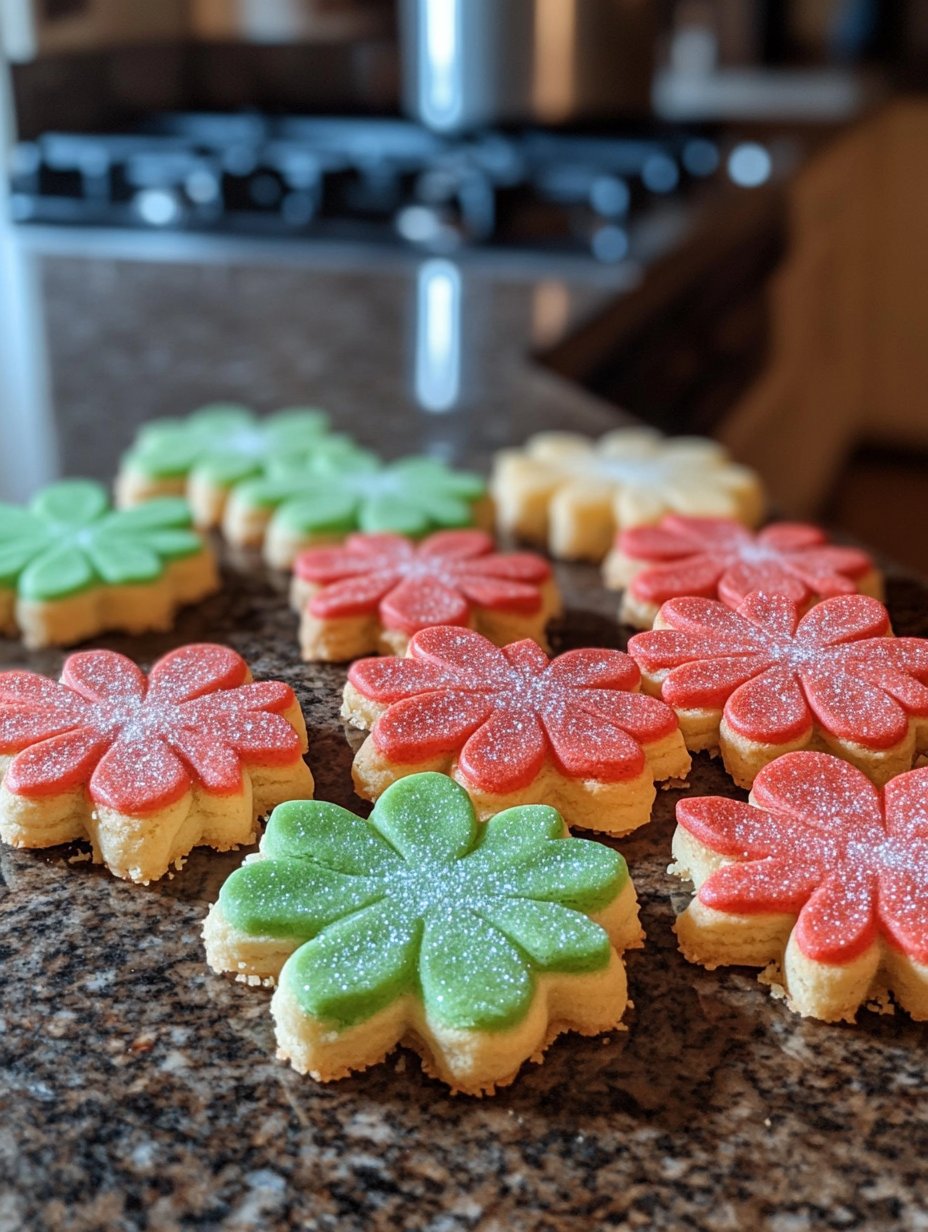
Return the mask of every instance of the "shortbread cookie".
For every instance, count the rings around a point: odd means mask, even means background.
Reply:
[[[68,645],[111,629],[133,633],[169,629],[178,606],[199,600],[218,588],[219,582],[212,552],[192,527],[189,508],[182,499],[158,499],[139,509],[113,511],[104,487],[87,480],[65,480],[41,490],[27,508],[0,504],[0,632],[13,636],[19,631],[27,646]]]
[[[783,989],[793,1011],[827,1021],[852,1020],[862,1005],[885,1009],[890,995],[916,1019],[928,1019],[928,767],[899,775],[878,791],[859,770],[832,756],[801,751],[779,759],[759,772],[748,804],[718,797],[682,799],[678,804],[673,871],[694,881],[697,895],[675,924],[681,950],[688,959],[711,968],[731,964],[767,967],[761,979]]]
[[[561,611],[560,598],[550,567],[541,557],[530,553],[496,553],[491,537],[475,529],[438,532],[417,544],[408,538],[389,534],[358,534],[350,536],[342,547],[312,549],[300,554],[295,561],[291,598],[301,616],[300,641],[304,660],[344,661],[377,651],[402,655],[412,634],[435,625],[473,626],[499,646],[528,636],[544,647],[546,622]]]
[[[264,418],[256,418],[247,408],[233,404],[214,404],[179,419],[157,419],[143,425],[133,446],[123,457],[116,483],[117,504],[125,508],[161,495],[180,495],[188,498],[197,524],[206,528],[219,524],[229,492],[239,483],[262,474],[280,460],[299,461],[309,469],[323,456],[340,456],[354,448],[348,438],[328,433],[328,417],[318,409],[290,408]]]
[[[762,517],[764,502],[760,478],[752,471],[731,462],[723,446],[704,438],[667,438],[650,429],[619,429],[594,440],[571,433],[549,432],[531,437],[522,449],[502,451],[496,458],[492,487],[499,527],[526,540],[546,546],[555,558],[601,561],[608,552],[618,529],[654,523],[669,512],[731,518],[752,526]]]
[[[94,650],[72,655],[65,660],[60,683],[27,671],[0,672],[0,838],[15,847],[42,848],[83,839],[91,841],[94,859],[119,877],[145,883],[163,876],[173,864],[201,844],[222,851],[254,840],[256,819],[282,800],[312,796],[313,779],[302,757],[307,748],[305,723],[292,689],[280,682],[253,683],[246,663],[231,648],[196,643],[173,651],[155,663],[148,678],[132,661],[110,650]]]
[[[283,804],[272,814],[259,851],[226,881],[204,924],[207,960],[214,970],[278,983],[271,1003],[280,1058],[323,1082],[378,1064],[401,1042],[419,1051],[427,1071],[461,1092],[480,1096],[512,1081],[525,1060],[537,1059],[558,1034],[569,1030],[591,1035],[619,1027],[627,1002],[623,952],[642,943],[635,892],[622,856],[601,844],[569,837],[555,809],[541,806],[510,809],[479,827],[466,794],[446,776],[422,773],[391,786],[366,822],[335,805],[319,802]]]
[[[804,610],[822,599],[855,592],[882,598],[882,578],[871,557],[859,549],[832,544],[821,527],[798,523],[775,523],[754,534],[734,519],[695,518],[667,514],[658,525],[636,527],[620,532],[604,565],[605,585],[624,590],[619,616],[621,621],[643,629],[651,627],[660,605],[671,599],[692,596],[717,599],[736,609],[750,591],[758,590],[786,594]]]
[[[223,521],[224,534],[233,544],[256,546],[263,542],[265,559],[274,567],[289,568],[300,551],[315,544],[342,542],[352,531],[393,532],[419,538],[432,531],[493,523],[483,480],[478,475],[452,470],[436,460],[422,457],[384,463],[373,454],[357,451],[317,469],[309,469],[298,459],[277,464],[263,477],[238,485],[229,499]]]
[[[657,781],[686,776],[691,762],[672,711],[665,704],[639,693],[640,674],[624,653],[607,649],[577,649],[550,660],[534,641],[526,640],[499,648],[475,631],[439,626],[413,635],[406,658],[363,659],[350,667],[342,714],[349,722],[372,731],[354,758],[353,775],[357,792],[374,800],[396,779],[428,769],[449,772],[468,792],[481,819],[515,804],[550,803],[563,814],[567,825],[621,836],[649,821]]]
[[[699,598],[672,599],[661,607],[653,630],[632,636],[628,650],[641,669],[645,690],[664,699],[676,712],[689,749],[721,751],[726,769],[740,786],[749,787],[762,766],[785,753],[800,749],[829,750],[855,764],[878,785],[908,769],[928,744],[928,639],[893,637],[886,608],[875,599],[859,594],[826,599],[802,616],[798,604],[784,595],[752,592],[735,611],[717,601]]]

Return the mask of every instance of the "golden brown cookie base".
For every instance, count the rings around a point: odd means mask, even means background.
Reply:
[[[202,551],[183,559],[169,563],[159,580],[149,583],[118,586],[102,585],[59,600],[39,602],[18,598],[12,590],[0,589],[0,630],[12,635],[19,632],[25,645],[31,649],[54,645],[71,645],[105,632],[116,631],[134,634],[151,631],[165,631],[171,628],[178,607],[199,601],[219,589],[220,581],[212,552],[206,546]]]
[[[629,879],[616,899],[592,919],[606,930],[614,948],[607,967],[594,973],[544,974],[537,977],[536,993],[527,1016],[516,1026],[499,1031],[454,1030],[428,1020],[422,1002],[411,994],[400,998],[364,1022],[341,1030],[303,1012],[284,982],[278,985],[271,1003],[278,1044],[278,1056],[319,1081],[333,1081],[381,1062],[399,1044],[407,1044],[421,1055],[426,1072],[448,1084],[456,1092],[479,1096],[512,1082],[522,1064],[529,1059],[540,1061],[549,1043],[566,1030],[591,1035],[618,1028],[629,1000],[622,953],[643,943],[634,888]],[[213,969],[276,982],[288,953],[299,946],[300,940],[249,937],[232,928],[223,918],[219,904],[213,904],[203,928],[208,963]]]
[[[14,847],[38,849],[85,839],[92,845],[94,863],[103,863],[115,876],[144,884],[164,876],[174,864],[200,845],[223,851],[254,841],[257,819],[285,800],[313,798],[313,777],[302,756],[285,766],[268,766],[244,760],[240,792],[232,794],[213,793],[196,783],[178,800],[168,806],[143,815],[128,815],[103,806],[95,806],[83,787],[51,795],[29,797],[10,792],[3,781],[12,757],[0,757],[0,839]],[[301,738],[302,751],[307,749],[305,722],[297,704],[283,715]]]
[[[853,1021],[860,1007],[886,1009],[890,997],[916,1020],[928,1020],[928,966],[917,963],[879,938],[865,953],[845,964],[827,964],[815,961],[802,952],[793,938],[796,914],[732,914],[707,907],[695,897],[674,924],[680,950],[688,960],[711,969],[724,965],[744,965],[764,968],[759,978],[785,999],[793,1012],[830,1022]],[[678,825],[673,840],[674,863],[668,871],[692,881],[696,892],[714,870],[732,861],[715,853]]]
[[[357,794],[374,801],[397,779],[423,771],[436,771],[448,774],[466,790],[481,821],[503,810],[520,805],[542,803],[558,809],[569,829],[584,829],[620,837],[649,822],[655,794],[655,782],[685,778],[692,764],[679,729],[662,740],[641,746],[646,764],[639,776],[617,782],[571,778],[561,774],[550,758],[529,786],[514,793],[487,793],[471,782],[461,769],[455,754],[442,755],[426,762],[401,764],[385,758],[377,749],[372,736],[368,736],[354,758],[352,773]],[[353,725],[369,731],[385,708],[369,701],[349,681],[345,685],[342,717]]]
[[[328,619],[315,617],[308,608],[309,600],[321,588],[294,576],[291,586],[291,605],[301,616],[299,637],[302,657],[305,661],[346,662],[369,654],[406,655],[410,634],[383,626],[377,613]],[[561,613],[562,603],[555,580],[551,578],[540,587],[541,605],[537,613],[510,612],[478,607],[473,608],[469,625],[500,647],[529,637],[547,651],[548,644],[545,630],[549,621]]]

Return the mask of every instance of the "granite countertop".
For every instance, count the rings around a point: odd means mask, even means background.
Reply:
[[[367,1073],[323,1087],[276,1061],[268,992],[215,976],[205,965],[199,931],[207,907],[242,854],[194,853],[181,873],[147,888],[124,884],[66,850],[0,852],[0,1162],[0,1230],[277,1229],[577,1232],[593,1228],[805,1230],[925,1226],[925,1025],[863,1012],[857,1025],[827,1026],[795,1017],[744,969],[705,972],[677,953],[670,923],[686,895],[666,873],[676,791],[664,791],[649,826],[622,844],[638,888],[648,945],[627,958],[632,998],[627,1031],[593,1039],[565,1036],[495,1099],[453,1098],[402,1051]],[[264,408],[312,401],[330,408],[339,426],[392,455],[419,449],[480,467],[494,448],[547,425],[599,431],[615,422],[617,414],[533,364],[526,352],[604,295],[581,280],[466,272],[461,283],[462,339],[452,408],[440,411],[422,406],[421,266],[337,267],[303,259],[161,260],[21,252],[19,274],[32,295],[32,390],[45,391],[22,422],[37,425],[23,442],[25,483],[62,471],[109,476],[137,421],[224,397]],[[193,638],[227,641],[247,658],[257,676],[290,682],[305,709],[318,797],[363,810],[350,789],[351,746],[338,716],[344,668],[301,664],[283,577],[267,572],[256,558],[226,551],[223,593],[185,612],[167,636],[99,639],[143,662]],[[614,624],[616,597],[603,591],[592,567],[558,566],[568,608],[554,644],[624,646],[628,632]],[[928,586],[898,574],[890,581],[889,602],[898,633],[928,634]],[[1,642],[0,662],[56,673],[64,655]],[[699,755],[689,790],[735,795],[719,765]],[[50,449],[41,423],[54,426]]]

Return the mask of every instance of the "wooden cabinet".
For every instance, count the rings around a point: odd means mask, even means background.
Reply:
[[[894,445],[928,449],[928,101],[914,100],[895,103],[880,120],[874,158],[874,172],[868,188],[874,199],[874,225],[869,241],[872,270],[868,311],[871,335],[864,385],[863,433],[867,438]]]
[[[738,457],[764,474],[775,506],[791,515],[813,514],[858,435],[863,418],[868,326],[868,243],[871,180],[877,125],[867,124],[843,136],[809,161],[789,189],[789,254],[770,285],[771,337],[770,361],[763,377],[728,420],[723,438]]]

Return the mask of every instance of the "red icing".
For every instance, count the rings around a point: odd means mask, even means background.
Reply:
[[[798,604],[785,596],[754,591],[735,612],[717,601],[700,598],[673,599],[662,606],[659,619],[669,627],[639,634],[630,639],[629,652],[646,674],[662,676],[662,698],[675,709],[721,709],[731,730],[755,742],[783,743],[801,737],[814,723],[831,735],[875,749],[891,748],[905,738],[911,717],[928,715],[928,639],[884,637],[890,630],[888,612],[877,600],[856,594],[824,600],[800,619]]]
[[[879,934],[918,963],[928,963],[928,767],[893,778],[881,793],[860,770],[837,758],[821,753],[797,752],[782,756],[760,771],[751,794],[756,806],[717,797],[683,799],[677,805],[677,822],[706,847],[735,861],[713,872],[697,892],[700,901],[716,910],[736,914],[785,913],[798,915],[794,936],[802,952],[815,961],[834,964],[848,962],[866,951]]]
[[[219,645],[199,644],[179,648],[156,662],[148,678],[130,659],[105,649],[74,654],[65,661],[60,684],[30,672],[0,673],[0,753],[13,756],[4,781],[9,791],[23,796],[42,797],[85,786],[93,802],[131,815],[145,813],[170,805],[196,783],[217,794],[233,794],[241,789],[241,760],[264,765],[286,765],[300,756],[300,739],[282,714],[296,700],[290,688],[279,682],[247,683],[248,667],[236,652]]]
[[[496,554],[490,536],[476,530],[455,530],[436,533],[417,543],[401,536],[390,534],[354,534],[341,547],[312,549],[301,554],[294,565],[296,576],[320,588],[309,601],[309,611],[321,620],[379,613],[383,626],[410,634],[427,627],[444,624],[467,625],[473,607],[531,614],[540,611],[542,601],[539,588],[551,575],[546,561],[531,553]]]
[[[630,593],[646,602],[659,605],[672,598],[690,596],[716,598],[735,609],[751,591],[762,590],[788,595],[804,608],[817,599],[856,592],[858,580],[875,568],[869,555],[857,549],[830,544],[823,530],[812,525],[786,522],[772,525],[755,534],[734,520],[666,515],[659,525],[633,528],[619,534],[615,545],[622,554],[646,566],[630,581]]]
[[[402,764],[417,764],[443,754],[456,753],[465,776],[479,789],[502,794],[529,786],[549,755],[563,775],[617,782],[638,775],[645,764],[641,745],[663,738],[677,727],[673,712],[659,701],[636,692],[640,678],[637,668],[623,652],[605,649],[576,649],[550,661],[533,640],[523,640],[500,649],[475,631],[442,626],[419,632],[410,640],[408,657],[358,660],[349,670],[349,680],[362,695],[387,707],[373,728],[374,744],[385,757]]]

